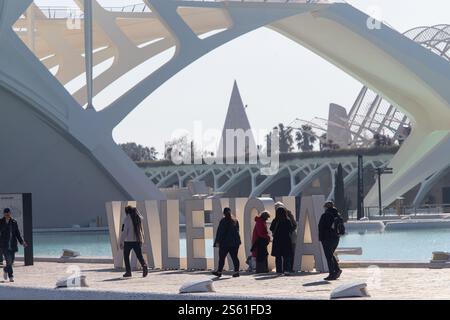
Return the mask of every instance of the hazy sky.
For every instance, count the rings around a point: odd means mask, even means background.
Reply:
[[[349,109],[363,85],[319,57],[273,31],[262,28],[220,47],[182,71],[155,92],[119,125],[114,132],[114,137],[117,142],[133,141],[150,146],[154,146],[162,153],[165,140],[169,140],[174,131],[182,128],[193,131],[193,121],[201,121],[206,129],[222,129],[234,79],[238,81],[244,103],[248,105],[247,112],[251,124],[255,130],[269,130],[280,121],[287,124],[297,118],[308,119],[327,116],[329,103],[337,103]],[[382,19],[401,32],[417,26],[450,23],[450,0],[350,0],[346,1],[361,10],[370,13],[374,12],[374,8],[382,15]],[[120,5],[124,3],[134,4],[140,0],[101,0],[103,5]],[[60,5],[67,5],[71,0],[43,0],[35,2],[41,4],[56,3]],[[105,103],[104,97],[100,97],[95,101],[99,104]]]

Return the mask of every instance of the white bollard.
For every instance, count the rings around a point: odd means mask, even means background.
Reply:
[[[183,285],[180,289],[180,294],[191,293],[200,293],[215,292],[215,291],[212,280],[200,280],[202,281],[197,281],[188,283]]]
[[[331,293],[330,298],[333,299],[345,298],[360,297],[367,297],[371,296],[368,293],[367,288],[367,284],[363,282],[358,282],[360,283],[355,283],[345,284],[338,287],[334,289]]]

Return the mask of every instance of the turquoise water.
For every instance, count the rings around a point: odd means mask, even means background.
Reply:
[[[51,233],[33,233],[33,239],[34,245],[33,250],[35,256],[52,256],[57,257],[61,256],[63,248],[77,251],[83,256],[102,257],[111,257],[112,255],[111,247],[108,232],[53,232]],[[19,251],[21,255],[23,251],[22,247]]]
[[[450,251],[450,229],[431,229],[429,230],[400,231],[380,233],[367,233],[363,235],[356,233],[349,234],[341,238],[340,247],[363,247],[363,256],[342,256],[341,260],[402,260],[429,261],[433,251]],[[52,256],[57,257],[61,255],[63,249],[68,249],[79,251],[83,257],[111,257],[112,255],[108,232],[69,232],[59,233],[34,233],[34,250],[35,256]],[[213,256],[212,240],[206,240],[206,254],[209,258]],[[180,253],[182,257],[186,257],[186,239],[180,239]]]
[[[408,260],[425,261],[427,262],[431,260],[433,251],[446,251],[450,252],[450,229],[431,229],[427,230],[397,231],[378,233],[367,233],[363,235],[356,233],[349,234],[341,238],[340,247],[363,247],[363,256],[341,256],[342,260]]]

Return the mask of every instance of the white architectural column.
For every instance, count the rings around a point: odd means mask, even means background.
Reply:
[[[207,233],[205,225],[205,202],[204,200],[187,200],[185,203],[186,231],[186,242],[187,264],[187,269],[192,270],[206,270],[211,267],[206,256],[206,247],[205,238],[207,237]]]
[[[303,271],[311,271],[315,268],[316,271],[323,272],[327,272],[328,270],[326,259],[318,236],[318,223],[323,212],[323,207],[325,200],[325,196],[311,196],[302,198],[300,216],[297,237],[297,242],[294,263],[294,270]]]
[[[115,268],[123,268],[124,263],[123,260],[123,250],[119,250],[119,243],[120,231],[123,218],[122,212],[124,212],[124,207],[121,202],[111,202],[106,204],[106,209],[108,225],[112,254]]]
[[[27,17],[27,31],[28,43],[30,50],[34,51],[35,49],[35,21],[34,6],[30,6],[27,10],[26,19]]]
[[[92,103],[93,99],[93,29],[92,0],[84,0],[84,25],[85,47],[85,65],[86,69],[87,97],[87,110],[95,110]]]
[[[162,268],[162,242],[166,240],[162,238],[161,220],[160,218],[162,215],[160,211],[160,201],[156,200],[150,201],[137,202],[137,208],[143,216],[144,218],[142,222],[144,235],[144,242],[142,246],[142,250],[147,259],[148,267],[154,269],[158,269]]]
[[[179,227],[180,221],[179,200],[164,200],[160,201],[161,239],[162,265],[162,269],[180,269],[181,265],[180,256],[180,231]]]

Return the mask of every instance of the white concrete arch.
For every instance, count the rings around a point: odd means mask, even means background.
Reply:
[[[31,104],[46,120],[51,122],[78,146],[88,153],[99,166],[133,199],[140,200],[164,197],[149,180],[125,155],[115,144],[111,136],[111,130],[142,102],[150,94],[178,72],[199,58],[223,44],[262,26],[268,26],[309,49],[361,81],[404,112],[413,121],[414,130],[390,164],[394,169],[395,175],[383,177],[383,196],[385,205],[431,175],[447,166],[447,150],[450,146],[450,64],[382,23],[380,30],[367,28],[368,16],[347,4],[300,1],[282,3],[267,1],[214,1],[144,0],[153,13],[175,39],[176,54],[170,61],[139,83],[101,112],[85,112],[76,101],[48,71],[17,36],[11,27],[33,1],[2,0],[0,18],[0,84]],[[232,23],[228,29],[204,39],[199,38],[177,11],[179,7],[198,8],[219,8],[226,11]],[[371,190],[366,199],[368,205],[376,204],[376,190]],[[205,22],[205,29],[210,22],[207,15],[197,17]],[[121,44],[121,37],[115,34],[114,40]],[[210,29],[215,27],[212,22]]]

